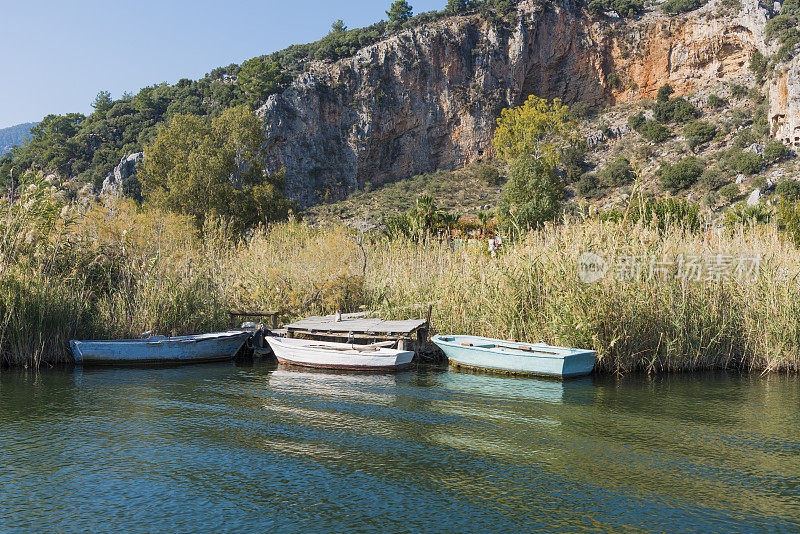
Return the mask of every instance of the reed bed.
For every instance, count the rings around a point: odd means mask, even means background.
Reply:
[[[465,333],[593,348],[601,355],[599,369],[608,372],[656,372],[719,368],[779,371],[798,371],[800,292],[796,279],[800,269],[800,255],[788,239],[773,226],[741,227],[733,232],[693,233],[675,227],[662,232],[650,225],[629,225],[591,220],[564,224],[529,234],[492,259],[479,242],[366,239],[338,227],[318,231],[301,224],[279,225],[259,234],[230,254],[224,271],[232,275],[224,293],[235,296],[241,306],[256,305],[284,309],[290,318],[306,314],[371,309],[393,318],[425,314],[425,302],[433,305],[433,329],[440,332]],[[666,270],[651,278],[646,271],[637,279],[623,280],[609,274],[595,283],[585,283],[578,275],[578,260],[583,252],[596,252],[612,263],[621,257],[657,258],[700,257],[760,258],[760,266],[746,277],[702,274],[701,280],[690,280]]]
[[[726,368],[766,371],[798,371],[800,290],[800,254],[775,226],[740,227],[734,231],[695,233],[676,227],[660,231],[655,225],[578,220],[548,227],[519,238],[496,257],[489,256],[480,241],[386,239],[377,233],[359,234],[340,225],[317,229],[296,221],[272,226],[235,240],[223,225],[208,225],[199,237],[187,219],[161,212],[141,210],[125,202],[81,211],[76,207],[59,211],[42,200],[28,200],[28,210],[4,206],[1,215],[4,239],[0,267],[0,357],[4,364],[36,366],[70,361],[67,339],[134,337],[147,329],[176,335],[225,328],[228,308],[281,309],[286,320],[309,314],[372,310],[390,317],[422,316],[433,306],[432,327],[437,332],[466,333],[597,349],[600,372],[658,372]],[[688,280],[672,271],[623,279],[609,274],[590,284],[578,277],[579,259],[584,252],[596,252],[613,265],[621,258],[673,258],[691,256],[761,257],[759,271],[749,278],[731,277]]]

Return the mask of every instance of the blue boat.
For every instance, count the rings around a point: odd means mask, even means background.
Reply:
[[[588,375],[592,372],[596,358],[596,351],[551,346],[542,343],[532,344],[466,335],[435,335],[431,340],[442,349],[450,362],[456,366],[516,374],[537,375],[564,378]]]

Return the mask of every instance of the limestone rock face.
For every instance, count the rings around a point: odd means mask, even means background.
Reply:
[[[769,117],[772,136],[791,146],[800,147],[800,57],[795,57],[788,63],[780,67],[780,71],[770,82],[769,99],[770,106]]]
[[[335,63],[316,62],[281,94],[272,95],[258,111],[267,128],[268,173],[286,167],[287,195],[307,205],[326,199],[340,199],[356,189],[442,168],[453,168],[485,157],[491,153],[491,136],[501,109],[522,103],[530,94],[592,105],[654,97],[659,87],[669,82],[679,94],[718,86],[722,80],[753,78],[747,67],[751,53],[764,47],[763,34],[768,12],[754,0],[742,0],[742,10],[720,15],[718,0],[684,16],[666,16],[655,10],[632,22],[591,14],[572,0],[524,1],[518,7],[516,22],[497,26],[475,16],[449,18],[395,34]]]
[[[142,161],[144,156],[143,152],[138,152],[122,158],[119,165],[114,168],[107,176],[103,182],[101,191],[101,195],[122,197],[123,192],[129,196],[139,196],[140,186],[136,174],[136,165]],[[135,192],[135,195],[130,194]]]

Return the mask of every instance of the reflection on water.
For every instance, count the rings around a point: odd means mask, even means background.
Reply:
[[[316,372],[258,364],[245,367],[229,363],[172,368],[0,373],[0,531],[157,531],[398,532],[641,531],[715,531],[749,532],[800,530],[800,383],[796,377],[713,374],[659,378],[553,380],[426,370],[387,374],[357,374]]]

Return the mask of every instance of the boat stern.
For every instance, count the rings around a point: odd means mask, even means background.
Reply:
[[[80,342],[76,340],[70,340],[69,344],[73,354],[75,363],[78,364],[82,363],[83,359],[80,349]]]

